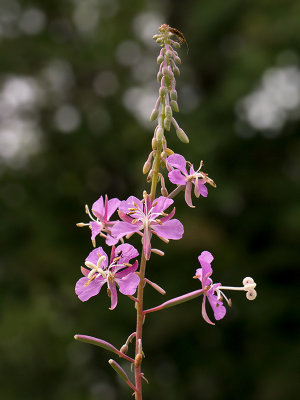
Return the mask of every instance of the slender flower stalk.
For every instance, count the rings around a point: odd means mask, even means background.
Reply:
[[[146,266],[156,255],[164,256],[164,251],[153,247],[153,240],[159,239],[167,243],[171,240],[178,240],[182,238],[184,230],[182,223],[173,218],[176,210],[166,211],[174,203],[174,199],[181,191],[185,191],[185,199],[188,206],[193,208],[191,197],[192,187],[196,197],[206,197],[208,193],[206,182],[214,187],[214,182],[201,170],[203,161],[197,171],[185,158],[168,147],[166,135],[171,137],[173,128],[179,140],[184,143],[189,143],[189,139],[174,117],[174,113],[179,112],[175,77],[180,75],[179,67],[181,60],[176,50],[183,43],[187,44],[182,32],[165,24],[158,29],[158,34],[153,37],[161,48],[157,61],[159,68],[157,78],[160,85],[158,96],[150,117],[151,121],[156,123],[151,144],[151,150],[144,163],[142,171],[147,177],[147,182],[151,184],[150,192],[144,191],[142,199],[132,196],[124,201],[115,198],[108,200],[107,196],[102,196],[93,204],[91,212],[86,205],[86,212],[90,218],[90,222],[76,224],[80,226],[90,226],[92,243],[96,247],[95,238],[104,239],[107,246],[112,246],[109,254],[100,246],[91,251],[85,261],[85,267],[81,267],[82,277],[76,282],[75,291],[79,299],[84,302],[95,296],[102,295],[101,288],[107,284],[107,293],[110,298],[110,311],[114,310],[118,303],[118,291],[129,298],[136,311],[136,329],[128,337],[119,350],[109,342],[86,335],[75,335],[76,340],[95,345],[113,353],[129,363],[134,371],[134,381],[113,358],[108,361],[113,370],[122,378],[133,392],[136,400],[142,400],[142,381],[148,382],[142,370],[143,360],[145,356],[143,342],[143,325],[147,314],[163,310],[197,298],[202,296],[202,316],[207,323],[214,325],[207,314],[206,303],[210,304],[216,321],[222,319],[227,311],[223,304],[224,298],[230,307],[231,301],[223,292],[228,290],[245,291],[247,299],[252,300],[256,297],[256,284],[251,277],[244,278],[242,287],[223,286],[219,283],[213,283],[211,276],[213,256],[209,251],[203,251],[198,258],[201,268],[197,269],[194,278],[200,281],[201,287],[177,297],[170,299],[155,307],[144,310],[144,290],[148,285],[164,296],[167,292],[159,285],[146,277]],[[141,237],[142,246],[140,264],[136,259],[140,252],[125,240],[129,240],[135,233]],[[177,187],[169,193],[166,183],[166,175]],[[114,213],[118,214],[120,220],[109,220]],[[130,355],[135,340],[134,355]],[[156,194],[159,188],[161,196]]]

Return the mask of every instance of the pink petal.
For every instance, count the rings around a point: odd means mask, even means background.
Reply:
[[[175,168],[179,169],[184,175],[188,175],[186,168],[186,161],[184,157],[182,155],[178,154],[175,153],[167,158],[167,163]]]
[[[131,245],[127,243],[126,244],[122,244],[116,247],[115,252],[115,257],[119,256],[121,257],[119,261],[117,262],[120,264],[127,263],[133,258],[138,257],[139,253],[134,246]]]
[[[102,266],[106,267],[108,264],[108,259],[107,255],[103,249],[101,248],[103,247],[100,247],[96,248],[92,251],[89,254],[85,261],[87,261],[91,262],[96,265],[99,258],[98,254],[99,254],[106,257],[104,261],[102,261]]]
[[[204,197],[207,197],[208,193],[208,191],[207,187],[203,184],[202,185],[199,181],[198,186],[200,194]]]
[[[125,277],[121,279],[116,279],[116,283],[117,282],[119,286],[119,290],[122,294],[127,295],[132,295],[135,293],[140,280],[140,278],[134,273],[130,273]]]
[[[163,196],[161,196],[159,197],[152,202],[153,206],[151,214],[160,214],[172,204],[173,204],[174,200],[168,198]]]
[[[122,201],[119,206],[119,210],[127,214],[130,211],[129,208],[133,208],[137,206],[139,210],[143,211],[143,203],[137,198],[133,196],[130,196],[126,201]],[[137,216],[134,214],[132,214],[133,218],[134,218]],[[133,204],[135,203],[136,205]]]
[[[86,277],[83,277],[78,280],[75,287],[75,292],[81,301],[85,302],[86,301],[100,292],[101,288],[105,283],[106,281],[104,278],[100,277],[97,278],[92,281],[87,285],[85,287],[85,284],[90,280]]]
[[[97,201],[93,203],[92,207],[92,211],[95,216],[100,220],[104,220],[104,203],[102,195]]]
[[[117,291],[115,282],[110,282],[108,279],[107,284],[108,282],[108,288],[110,289],[111,307],[108,309],[113,310],[117,305],[118,299],[117,295]]]
[[[81,271],[84,276],[87,276],[89,274],[90,270],[81,266]]]
[[[118,243],[119,239],[115,238],[108,234],[107,235],[107,236],[105,241],[108,246],[112,246]]]
[[[198,258],[200,264],[202,265],[202,261],[206,262],[207,263],[211,263],[214,259],[213,255],[208,251],[203,251],[199,257]]]
[[[218,320],[223,319],[226,313],[226,309],[223,305],[221,301],[217,299],[217,296],[213,294],[209,295],[208,294],[208,299],[213,310],[215,319]]]
[[[182,185],[182,186],[186,184],[187,183],[186,178],[178,169],[175,169],[168,173],[168,177],[170,181],[174,184],[178,185]]]
[[[89,225],[91,229],[91,239],[94,240],[97,235],[102,231],[102,227],[103,227],[102,223],[91,221],[89,224]]]
[[[126,222],[131,223],[133,219],[134,218],[132,218],[125,213],[119,210],[118,215],[119,213],[119,216],[123,222]]]
[[[107,220],[109,220],[112,215],[116,210],[119,206],[121,202],[118,198],[112,198],[114,199],[110,199],[107,204]]]
[[[187,182],[185,190],[185,200],[189,207],[194,208],[193,204],[192,203],[191,196],[192,182],[188,181],[190,182]]]
[[[175,219],[174,219],[167,221],[160,225],[156,223],[151,223],[151,226],[152,230],[165,239],[172,239],[177,240],[182,238],[184,232],[184,228],[182,224],[179,220]]]
[[[160,220],[163,224],[164,223],[172,218],[173,218],[173,217],[175,214],[175,206],[172,211],[166,216],[165,217],[161,217]]]
[[[111,231],[112,236],[118,239],[128,234],[129,233],[136,232],[140,230],[142,226],[142,223],[138,221],[136,224],[118,221],[113,227]]]
[[[125,268],[127,269],[123,269],[123,270],[116,273],[115,272],[115,277],[119,279],[119,278],[123,278],[129,274],[135,272],[138,268],[138,261],[134,261],[136,262],[130,267]]]
[[[202,307],[202,315],[205,321],[210,324],[213,325],[215,325],[209,318],[207,314],[205,306],[206,300],[206,295],[203,296]]]

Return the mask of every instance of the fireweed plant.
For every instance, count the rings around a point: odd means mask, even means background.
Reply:
[[[131,195],[126,201],[101,196],[92,206],[91,212],[86,205],[86,212],[90,218],[89,222],[76,224],[80,226],[88,226],[91,230],[91,240],[94,248],[85,260],[85,267],[81,267],[82,276],[76,283],[75,291],[79,299],[84,302],[99,294],[103,286],[107,285],[107,292],[110,299],[110,310],[114,310],[118,302],[118,296],[125,295],[131,299],[136,310],[136,329],[127,339],[120,350],[104,340],[80,334],[75,335],[76,340],[102,347],[130,363],[135,379],[131,379],[119,364],[113,358],[108,361],[111,366],[133,391],[136,400],[142,400],[142,380],[148,382],[142,371],[142,364],[144,356],[143,339],[143,326],[147,314],[165,309],[202,296],[202,316],[208,324],[215,325],[206,309],[211,308],[215,320],[223,319],[226,313],[225,302],[231,307],[231,300],[223,293],[229,290],[245,291],[247,299],[252,300],[256,298],[255,283],[252,278],[246,276],[241,287],[224,286],[220,283],[214,283],[212,279],[212,269],[213,255],[208,251],[202,251],[198,257],[199,265],[193,277],[199,281],[199,289],[179,296],[150,309],[144,309],[143,303],[144,289],[148,285],[163,295],[167,292],[146,277],[146,266],[155,255],[164,256],[163,251],[152,247],[152,240],[154,236],[167,243],[171,240],[178,240],[182,238],[184,231],[182,223],[174,217],[176,211],[172,207],[176,196],[183,192],[188,206],[193,208],[192,191],[196,198],[208,196],[207,184],[216,187],[212,179],[202,170],[203,161],[197,169],[180,154],[176,154],[168,147],[165,132],[169,132],[173,126],[179,140],[184,143],[189,143],[188,137],[178,124],[172,113],[179,112],[175,76],[179,76],[181,60],[176,50],[186,41],[182,33],[164,24],[153,37],[161,48],[157,61],[159,68],[157,79],[160,84],[159,94],[149,120],[157,122],[152,141],[152,149],[143,167],[143,173],[147,175],[147,182],[151,183],[150,194],[145,190],[141,199]],[[141,237],[141,248],[140,252],[133,246],[126,242],[135,234]],[[166,175],[175,187],[169,194],[165,184]],[[135,353],[131,356],[127,355],[130,344],[135,341]],[[96,240],[106,242],[107,250],[96,246]],[[156,195],[158,185],[162,195]],[[140,254],[140,264],[137,259]]]

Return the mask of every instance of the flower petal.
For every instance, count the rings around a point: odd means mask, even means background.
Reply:
[[[107,281],[109,290],[110,290],[111,306],[109,309],[112,310],[116,307],[118,302],[117,291],[115,282],[110,282],[109,280]]]
[[[226,309],[223,305],[223,303],[219,300],[218,299],[216,295],[212,294],[210,294],[209,296],[208,294],[208,299],[213,310],[215,319],[218,320],[223,319],[226,313]]]
[[[192,205],[191,194],[192,186],[192,182],[188,181],[190,182],[187,182],[185,190],[185,200],[188,206],[192,208],[194,208],[193,203]]]
[[[112,236],[118,239],[130,233],[139,231],[141,229],[142,223],[140,222],[138,222],[135,224],[119,221],[113,227],[111,231]]]
[[[119,286],[119,290],[122,294],[127,295],[133,295],[136,291],[138,285],[140,281],[140,278],[134,273],[130,273],[125,277],[121,279],[116,279],[116,283],[117,282]]]
[[[112,246],[118,243],[119,239],[115,238],[108,234],[107,235],[107,236],[105,241],[108,246]]]
[[[207,314],[205,306],[206,300],[206,295],[203,296],[202,307],[202,315],[205,321],[210,324],[213,325],[215,325],[209,318]]]
[[[163,196],[161,196],[154,200],[152,204],[154,205],[151,212],[151,215],[156,214],[160,214],[172,204],[174,203],[174,200],[168,198]]]
[[[202,255],[199,255],[198,259],[200,264],[202,265],[202,261],[210,264],[214,259],[213,255],[208,251],[204,251],[200,254]]]
[[[101,276],[88,283],[89,284],[86,283],[90,280],[86,277],[83,277],[78,280],[75,287],[75,292],[81,301],[85,302],[86,301],[100,292],[102,286],[105,284],[106,280],[102,277]]]
[[[179,171],[181,170],[175,169],[168,173],[168,177],[170,181],[174,184],[179,185],[186,185],[187,181],[185,176]]]
[[[115,252],[115,257],[119,256],[121,257],[119,261],[118,260],[118,264],[122,264],[127,263],[133,258],[138,257],[139,253],[134,246],[131,245],[127,243],[123,244],[122,244],[116,247]]]
[[[182,238],[184,232],[184,228],[182,224],[179,220],[175,219],[174,219],[167,221],[160,225],[156,223],[152,223],[151,226],[152,230],[160,236],[164,238],[165,239],[172,239],[177,240]]]
[[[109,220],[112,215],[116,210],[119,206],[121,202],[118,198],[113,198],[109,200],[108,199],[107,206],[107,221]]]
[[[97,222],[91,221],[89,224],[89,225],[91,229],[91,239],[94,240],[97,235],[102,231],[102,228],[103,226],[101,222]]]
[[[115,277],[119,279],[123,278],[129,274],[135,272],[138,268],[138,261],[134,261],[136,262],[131,266],[124,269],[123,270],[116,273],[115,272]]]
[[[139,211],[143,211],[143,204],[139,199],[134,196],[130,196],[126,201],[122,201],[119,206],[119,210],[127,214],[130,211],[129,208],[133,208],[138,207]],[[134,214],[132,214],[133,218],[134,218],[137,216]]]
[[[204,197],[207,197],[208,193],[208,190],[206,186],[204,186],[206,185],[199,182],[198,185],[199,190],[200,194]]]
[[[175,168],[178,168],[184,175],[188,175],[186,168],[186,162],[185,158],[182,155],[175,153],[173,154],[167,158],[167,163]]]
[[[97,201],[93,203],[92,207],[92,211],[93,213],[98,219],[103,221],[104,219],[104,201],[102,195]]]
[[[102,262],[102,266],[107,267],[108,263],[108,259],[107,255],[103,249],[101,248],[103,247],[100,247],[96,248],[92,251],[89,254],[85,261],[87,261],[91,262],[96,265],[99,258],[98,254],[99,254],[106,257],[104,261]]]

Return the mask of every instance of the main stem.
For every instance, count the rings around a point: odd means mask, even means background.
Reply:
[[[142,377],[141,368],[142,358],[139,360],[137,356],[140,352],[139,346],[139,342],[143,343],[142,342],[142,335],[144,318],[143,311],[143,294],[145,282],[144,280],[145,276],[146,264],[146,260],[143,248],[141,259],[140,270],[139,274],[140,278],[140,282],[138,288],[137,301],[137,318],[136,331],[135,364],[135,384],[137,391],[135,394],[135,400],[142,400]],[[158,176],[161,158],[162,142],[158,142],[157,148],[154,161],[152,181],[150,196],[152,202],[155,198],[158,180]]]

